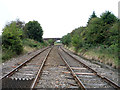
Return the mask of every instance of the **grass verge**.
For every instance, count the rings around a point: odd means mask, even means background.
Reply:
[[[86,48],[82,48],[77,51],[79,52],[75,52],[75,48],[73,47],[69,47],[71,48],[67,48],[70,50],[75,53],[76,53],[81,56],[85,58],[90,60],[94,60],[105,64],[110,66],[116,69],[117,67],[118,69],[119,62],[120,64],[117,54],[110,53],[106,50],[108,49],[97,48],[93,47],[86,50],[84,49]]]

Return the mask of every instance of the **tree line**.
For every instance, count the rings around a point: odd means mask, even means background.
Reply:
[[[43,30],[39,22],[34,20],[32,21],[27,22],[29,23],[24,23],[24,22],[19,20],[18,18],[16,21],[12,21],[6,24],[7,25],[3,28],[2,37],[2,52],[7,54],[12,53],[13,55],[16,54],[18,55],[22,53],[23,51],[23,40],[27,38],[33,39],[39,42],[43,43],[42,34],[43,36]]]
[[[74,47],[76,52],[78,52],[82,47],[83,51],[86,51],[93,47],[96,48],[100,48],[98,49],[109,51],[107,52],[115,55],[118,56],[118,35],[119,37],[118,32],[118,26],[120,25],[120,21],[114,14],[109,11],[106,11],[99,16],[101,17],[96,16],[95,12],[93,12],[88,21],[86,26],[84,27],[82,27],[82,26],[75,29],[70,33],[67,33],[69,34],[63,36],[61,40],[62,40],[62,43],[68,47]]]

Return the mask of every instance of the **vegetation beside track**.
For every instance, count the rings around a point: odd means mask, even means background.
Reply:
[[[120,24],[120,20],[110,12],[109,11],[105,11],[107,12],[102,13],[100,17],[97,17],[93,11],[93,13],[90,17],[88,21],[86,26],[84,27],[79,27],[75,29],[70,33],[62,37],[62,43],[68,48],[74,52],[88,59],[95,60],[99,60],[97,61],[102,62],[111,66],[115,68],[118,68],[118,66],[120,63],[118,57],[119,48],[118,47],[118,27]]]
[[[10,58],[15,57],[22,54],[26,54],[25,53],[33,51],[43,47],[47,46],[47,43],[45,41],[44,42],[42,38],[43,32],[42,27],[40,25],[37,21],[30,21],[27,23],[26,24],[18,19],[19,20],[9,22],[4,28],[3,30],[2,37],[2,62],[3,62],[10,59]]]

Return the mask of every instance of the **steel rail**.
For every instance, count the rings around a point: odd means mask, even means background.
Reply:
[[[43,68],[48,57],[52,49],[53,48],[51,48],[46,55],[39,69],[39,71],[38,71],[36,76],[31,86],[31,90],[33,90],[37,84],[41,74]]]
[[[70,70],[73,77],[75,79],[79,86],[82,90],[86,90],[86,88],[82,82],[77,76],[70,66],[66,61],[64,57],[62,56],[60,52],[57,53],[59,54],[61,58],[69,69]]]
[[[97,73],[98,72],[94,70],[82,62],[78,60],[78,59],[74,57],[63,49],[63,47],[62,49],[60,45],[60,49],[61,49],[67,54],[74,59],[79,62],[87,68],[91,70],[93,72],[99,77],[111,85],[115,88],[120,89],[120,86],[115,83],[106,77],[104,75],[104,77]]]
[[[18,71],[18,69],[19,69],[27,63],[30,62],[30,61],[41,53],[48,49],[49,48],[51,47],[47,47],[45,48],[41,51],[35,55],[25,61],[12,70],[6,74],[1,78],[0,79],[1,80],[7,77],[9,77],[14,74],[14,73]]]

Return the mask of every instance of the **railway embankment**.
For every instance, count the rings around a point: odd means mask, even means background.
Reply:
[[[77,54],[73,51],[70,49],[71,50],[67,49],[63,49],[68,52],[70,53],[68,54],[72,54],[71,55],[79,60],[87,65],[92,68],[96,71],[103,76],[107,77],[108,78],[118,84],[120,83],[119,80],[120,82],[119,77],[120,79],[120,74],[118,70],[119,69],[115,69],[110,66],[97,61],[90,59],[87,58],[82,55],[81,56]],[[94,68],[97,67],[96,69]]]
[[[107,54],[109,53],[103,53],[102,51],[102,53],[97,49],[93,49],[85,50],[87,51],[80,49],[77,53],[74,48],[75,47],[68,47],[64,46],[64,47],[72,52],[77,55],[85,59],[86,60],[90,61],[94,63],[99,64],[103,67],[105,67],[113,70],[118,71],[118,70],[120,67],[119,66],[119,62],[118,58],[113,55],[114,56]]]

